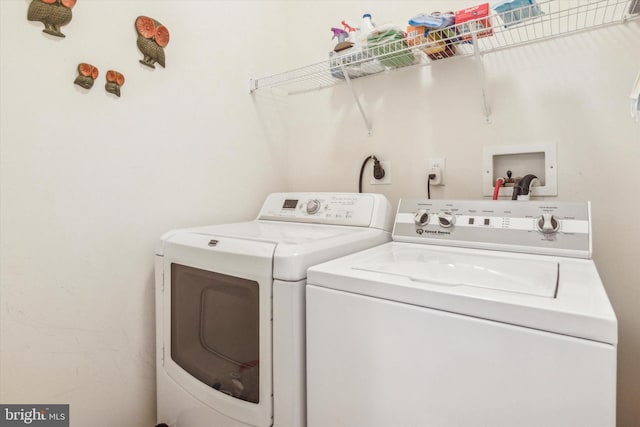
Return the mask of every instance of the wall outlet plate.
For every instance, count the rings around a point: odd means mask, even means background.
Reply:
[[[379,180],[373,177],[373,162],[370,162],[370,166],[365,173],[368,173],[370,177],[370,185],[383,185],[392,183],[391,178],[391,161],[380,161],[380,163],[385,172],[385,174],[383,178]]]
[[[428,162],[427,169],[427,179],[430,172],[433,168],[440,168],[440,177],[439,182],[435,183],[432,180],[431,186],[441,186],[445,185],[445,175],[446,165],[445,158],[430,158]]]

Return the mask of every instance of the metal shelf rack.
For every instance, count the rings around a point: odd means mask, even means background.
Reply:
[[[322,61],[277,74],[250,80],[250,92],[266,89],[275,89],[289,95],[298,94],[346,83],[350,87],[370,134],[371,127],[350,80],[377,75],[363,72],[373,60],[383,64],[376,71],[388,72],[405,67],[431,65],[454,58],[472,56],[478,57],[478,71],[483,74],[481,57],[488,53],[627,21],[640,17],[640,0],[545,0],[535,4],[499,13],[492,12],[489,16],[431,31],[426,36],[422,34],[410,34],[404,39],[366,48],[354,53],[332,56]],[[482,88],[486,121],[490,123],[490,114]],[[491,24],[490,30],[483,23],[487,18]]]

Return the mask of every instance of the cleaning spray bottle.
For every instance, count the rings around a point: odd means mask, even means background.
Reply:
[[[345,20],[342,20],[341,23],[343,27],[349,34],[349,39],[353,44],[351,59],[350,73],[348,74],[351,76],[353,75],[357,77],[365,75],[365,74],[361,69],[361,64],[364,58],[363,47],[361,41],[361,31],[359,27],[352,26],[348,24]]]
[[[345,78],[342,71],[343,67],[346,71],[349,78],[356,78],[364,75],[360,68],[360,63],[362,59],[362,50],[359,45],[359,41],[354,35],[358,33],[358,29],[346,23],[343,19],[341,23],[344,29],[334,28],[330,29],[335,34],[333,38],[337,37],[339,42],[335,47],[333,52],[330,52],[330,60],[331,72],[334,77]]]
[[[338,42],[330,54],[330,67],[332,76],[343,79],[345,78],[341,67],[345,65],[343,55],[353,47],[353,43],[347,40],[349,34],[344,30],[338,28],[332,27],[331,30],[333,34],[332,40],[338,37]]]
[[[353,42],[347,41],[349,34],[344,30],[334,27],[330,29],[333,33],[332,40],[338,37],[338,43],[334,49],[335,52],[339,52],[345,49],[347,49],[353,46]]]
[[[343,20],[342,19],[341,24],[343,27],[343,29],[349,33],[350,36],[352,32],[356,32],[358,29],[349,25],[346,21],[347,20]]]

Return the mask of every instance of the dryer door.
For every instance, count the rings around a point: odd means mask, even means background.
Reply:
[[[163,330],[163,368],[178,384],[207,406],[241,422],[256,426],[270,426],[272,418],[271,327],[272,262],[275,244],[191,233],[173,235],[165,245],[163,265],[162,316]]]

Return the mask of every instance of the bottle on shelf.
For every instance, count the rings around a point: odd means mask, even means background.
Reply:
[[[341,79],[345,79],[344,72],[345,70],[349,78],[357,78],[364,74],[360,69],[358,62],[361,58],[361,49],[355,47],[354,42],[348,41],[349,33],[346,31],[335,27],[330,29],[333,33],[332,39],[338,37],[338,42],[331,53],[329,53],[330,63],[330,68],[332,76]]]
[[[363,61],[360,65],[360,69],[366,74],[371,74],[378,73],[385,70],[384,66],[377,58],[367,59],[374,56],[370,49],[366,46],[368,45],[367,40],[370,35],[375,31],[375,25],[372,20],[371,14],[365,13],[362,17],[362,23],[360,29],[360,33],[359,38],[363,53]]]
[[[388,68],[395,68],[402,67],[414,64],[416,60],[415,55],[410,51],[406,41],[406,34],[393,24],[385,24],[378,26],[373,22],[370,14],[364,14],[362,24],[364,39],[366,46],[366,53],[373,58],[367,65],[362,67],[365,72],[378,72]]]

